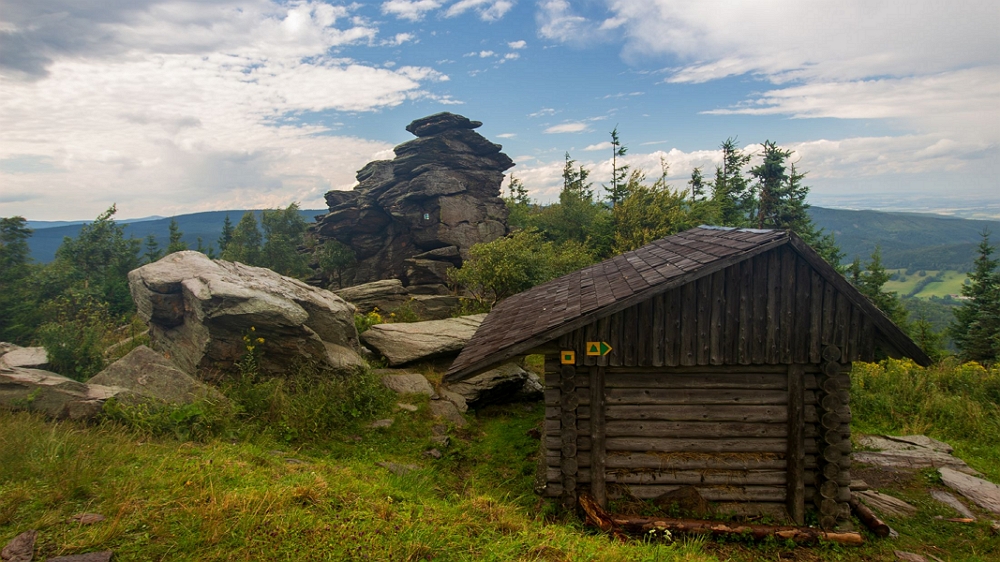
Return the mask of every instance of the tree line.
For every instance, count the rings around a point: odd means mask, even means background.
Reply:
[[[696,167],[684,189],[668,185],[669,164],[662,160],[659,172],[651,182],[644,171],[622,162],[628,151],[615,128],[612,132],[612,170],[609,183],[595,187],[589,170],[566,153],[558,202],[543,205],[532,200],[523,181],[512,175],[504,199],[509,210],[510,235],[492,242],[474,246],[465,265],[451,274],[457,289],[471,297],[466,310],[488,310],[500,300],[553,278],[667,236],[702,224],[736,227],[786,229],[794,231],[934,357],[943,356],[942,339],[922,314],[912,321],[897,295],[883,288],[888,279],[878,248],[865,265],[858,260],[845,267],[833,236],[816,227],[807,212],[805,176],[791,160],[793,153],[765,140],[757,165],[750,165],[754,155],[738,147],[735,137],[721,142],[722,161],[708,177]],[[142,241],[124,235],[124,226],[116,223],[114,205],[81,229],[76,238],[65,238],[51,264],[32,264],[28,247],[31,232],[23,217],[0,218],[0,342],[38,343],[75,349],[78,356],[93,355],[109,331],[126,322],[135,309],[126,283],[128,271],[188,248],[176,223],[172,221],[167,247],[163,251],[153,235]],[[318,246],[306,236],[307,226],[296,203],[284,209],[269,210],[245,213],[235,226],[227,215],[217,245],[219,258],[269,268],[281,274],[305,279],[318,270],[330,277],[338,276],[355,261],[350,249],[332,240]],[[995,361],[1000,350],[1000,274],[985,232],[969,285],[962,290],[967,298],[948,331],[964,359]],[[196,249],[216,258],[215,245],[204,248],[200,239]],[[92,365],[79,367],[88,371],[101,362],[97,356]]]

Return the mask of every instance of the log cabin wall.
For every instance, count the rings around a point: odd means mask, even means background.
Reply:
[[[790,248],[780,247],[605,317],[558,339],[559,349],[575,351],[575,365],[562,365],[557,354],[545,357],[546,413],[545,425],[546,495],[574,504],[579,490],[588,489],[601,503],[621,496],[650,499],[689,484],[724,512],[766,514],[802,523],[805,509],[815,507],[825,528],[847,515],[850,456],[849,362],[874,359],[874,324]],[[605,357],[586,355],[586,342],[607,342],[613,350]]]

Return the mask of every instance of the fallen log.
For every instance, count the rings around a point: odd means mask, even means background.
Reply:
[[[588,523],[620,537],[623,531],[641,536],[653,530],[664,530],[673,533],[719,536],[735,536],[757,540],[762,540],[769,537],[792,541],[801,544],[813,544],[822,540],[847,545],[863,545],[863,537],[857,532],[828,532],[808,527],[757,525],[732,525],[724,522],[707,520],[617,516],[606,513],[587,493],[579,494],[579,503],[586,515]]]
[[[868,528],[878,537],[884,538],[890,535],[891,531],[890,527],[883,521],[875,515],[873,511],[865,505],[853,497],[848,502],[852,510],[865,525]]]

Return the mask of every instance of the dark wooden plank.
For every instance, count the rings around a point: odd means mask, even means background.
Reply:
[[[782,453],[786,451],[787,445],[787,438],[739,438],[717,439],[679,438],[656,438],[606,437],[606,451],[671,452],[709,453]]]
[[[678,389],[618,389],[608,388],[606,398],[608,404],[754,404],[758,405],[769,404],[785,404],[787,400],[787,392],[776,390],[747,390],[725,389],[700,390]]]
[[[652,366],[652,326],[653,304],[651,299],[638,304],[637,307],[636,353],[636,364],[640,366]]]
[[[640,420],[742,422],[784,423],[788,418],[787,405],[676,405],[666,408],[659,405],[628,405],[608,404],[605,415],[607,420]],[[546,418],[550,417],[547,407]],[[552,415],[558,415],[555,410]]]
[[[697,292],[696,283],[690,283],[681,288],[681,307],[680,338],[681,342],[680,365],[695,365],[697,361],[697,349],[696,351],[698,333],[697,318]]]
[[[835,316],[836,306],[836,293],[833,286],[830,282],[824,280],[823,297],[823,315],[822,326],[821,349],[829,345],[835,345],[835,332],[836,320]]]
[[[605,485],[605,438],[606,432],[604,395],[605,367],[592,368],[590,384],[592,417],[590,421],[591,447],[591,494],[601,507],[606,507],[607,501]]]
[[[850,316],[850,302],[843,294],[838,291],[835,298],[835,316],[834,339],[833,344],[837,346],[843,352],[846,346]]]
[[[862,320],[863,315],[859,307],[852,306],[850,326],[848,338],[847,352],[845,358],[841,358],[841,362],[851,362],[860,360],[859,347],[861,342]]]
[[[597,341],[602,341],[611,345],[610,330],[610,317],[602,317],[596,321],[596,336]],[[596,364],[600,366],[608,366],[610,354],[608,355],[598,357]]]
[[[805,456],[804,443],[805,424],[804,407],[804,369],[799,365],[790,365],[788,371],[788,417],[787,458],[788,513],[797,525],[803,525],[805,516],[804,481],[804,460]]]
[[[780,362],[780,354],[778,353],[781,317],[780,300],[781,270],[780,249],[775,249],[767,255],[767,280],[766,343],[764,361],[772,364]]]
[[[628,366],[636,366],[638,363],[638,305],[625,309],[622,314],[623,327],[622,330],[622,344],[624,348],[623,361],[623,365]]]
[[[726,271],[718,271],[712,275],[710,322],[709,347],[709,363],[713,365],[719,365],[724,363],[723,339],[725,334],[724,323],[726,308]]]
[[[609,321],[609,327],[608,342],[612,349],[608,356],[608,364],[612,366],[620,366],[623,364],[622,323],[622,312],[618,312],[610,316]]]
[[[739,285],[739,320],[737,340],[737,362],[742,365],[749,365],[752,361],[753,301],[753,267],[755,260],[748,260],[733,267],[739,267],[740,280]]]
[[[768,294],[768,255],[762,255],[755,258],[753,266],[753,297],[752,301],[753,311],[752,322],[753,330],[751,334],[752,338],[751,359],[752,364],[761,364],[766,363],[766,334],[768,322],[767,314],[768,308],[767,304]]]
[[[810,277],[811,285],[810,289],[809,324],[809,363],[819,363],[821,360],[821,352],[823,340],[823,301],[824,283],[822,278],[819,273],[810,268]]]
[[[781,470],[732,470],[728,471],[698,470],[676,470],[654,471],[643,470],[635,471],[627,470],[610,471],[606,478],[609,483],[636,485],[705,485],[728,486],[786,486],[786,472]],[[589,477],[589,473],[584,477]]]
[[[675,438],[734,438],[739,437],[754,438],[758,437],[779,438],[787,438],[789,429],[787,422],[769,423],[720,422],[716,421],[659,421],[612,420],[606,422],[605,432],[608,438],[615,437],[658,438],[662,437]]]
[[[862,320],[861,335],[861,343],[859,351],[859,361],[871,362],[875,360],[874,349],[875,340],[874,325],[867,316],[863,316]]]
[[[793,314],[794,318],[792,331],[793,335],[792,362],[801,365],[809,362],[809,355],[810,347],[809,338],[811,278],[809,265],[803,260],[798,259],[794,252],[790,252],[795,260],[795,293]]]
[[[681,289],[676,289],[664,294],[666,310],[665,319],[664,356],[664,364],[668,366],[676,366],[680,365],[681,344],[681,316],[682,312],[681,297]]]
[[[606,460],[606,470],[629,470],[642,469],[681,470],[702,469],[732,471],[763,470],[786,470],[786,463],[783,453],[760,454],[750,455],[743,453],[690,454],[680,453],[663,453],[653,454],[638,452],[619,452],[608,453]]]
[[[596,322],[593,322],[578,330],[583,332],[583,338],[585,342],[598,341]],[[587,366],[597,366],[598,356],[591,356],[586,354],[586,347],[583,350],[583,364]]]
[[[697,328],[696,361],[698,365],[710,365],[711,333],[713,325],[711,316],[713,301],[713,276],[706,276],[696,281],[697,295],[696,305],[697,309]]]
[[[606,387],[611,388],[625,388],[704,389],[719,388],[740,389],[783,390],[787,388],[787,374],[769,373],[741,373],[719,374],[687,373],[651,373],[609,373],[606,379]]]
[[[797,294],[796,263],[796,255],[790,248],[780,248],[781,260],[781,286],[780,291],[781,297],[778,355],[776,363],[789,364],[793,362],[793,346],[796,342],[796,335],[794,331],[795,317],[795,307]]]
[[[725,308],[723,312],[722,351],[722,363],[732,365],[738,364],[739,300],[739,266],[731,266],[725,270]]]
[[[652,366],[656,367],[660,367],[664,365],[665,358],[665,338],[666,308],[664,295],[658,295],[653,297],[652,301],[651,330],[651,336],[652,340],[650,349]]]

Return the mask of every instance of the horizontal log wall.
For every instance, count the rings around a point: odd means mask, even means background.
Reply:
[[[601,365],[616,367],[741,366],[752,368],[769,365],[820,364],[823,345],[834,345],[843,351],[843,362],[874,360],[875,327],[869,318],[787,246],[782,246],[657,296],[616,314],[600,319],[559,339],[561,349],[575,350],[577,367]],[[607,356],[586,356],[586,342],[607,342],[613,348]]]
[[[636,368],[606,368],[605,379],[604,472],[608,498],[630,496],[648,500],[685,485],[695,485],[708,501],[744,506],[737,512],[786,513],[788,474],[788,366],[754,366],[742,367]],[[546,496],[562,496],[563,427],[566,421],[574,422],[577,436],[575,484],[586,487],[591,483],[591,452],[592,446],[590,368],[577,366],[572,390],[577,406],[571,419],[563,414],[565,391],[556,355],[546,359],[546,410],[543,437],[546,466]],[[802,383],[804,429],[802,468],[805,499],[812,503],[820,460],[821,408],[817,399],[821,374],[819,365],[805,365]]]

